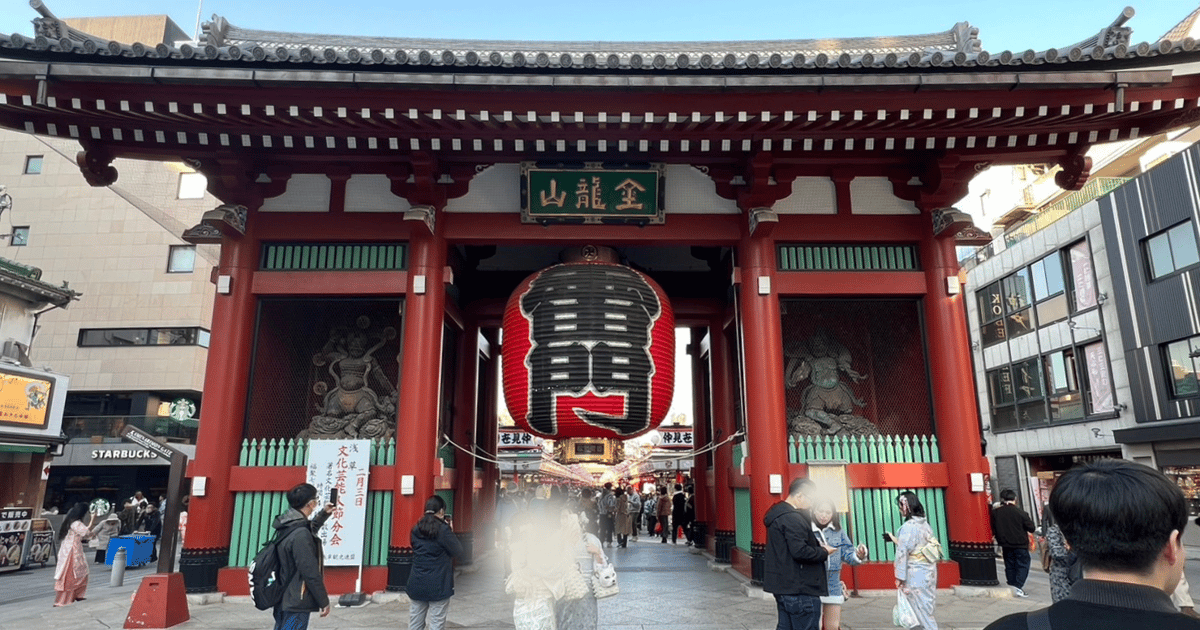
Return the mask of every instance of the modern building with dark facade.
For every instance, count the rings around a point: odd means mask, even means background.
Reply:
[[[1200,256],[1197,231],[1200,220],[1200,149],[1194,146],[1099,200],[1109,261],[1114,270],[1111,296],[1126,307],[1117,310],[1124,345],[1119,349],[1128,370],[1130,389],[1129,408],[1137,424],[1115,431],[1115,437],[1133,459],[1151,461],[1179,483],[1191,500],[1193,512],[1200,512],[1200,389],[1197,385],[1197,371],[1200,365]]]

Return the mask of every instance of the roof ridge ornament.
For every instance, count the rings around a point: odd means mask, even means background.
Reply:
[[[1136,14],[1134,7],[1126,6],[1110,25],[1102,29],[1094,36],[1081,41],[1072,46],[1062,47],[1063,51],[1077,47],[1083,50],[1090,50],[1098,46],[1107,49],[1117,46],[1129,47],[1131,40],[1133,29],[1124,25]]]
[[[43,17],[32,19],[34,27],[35,36],[41,36],[53,42],[60,42],[60,46],[64,49],[69,50],[65,43],[71,41],[81,42],[92,41],[101,47],[109,45],[109,40],[94,36],[74,28],[55,16],[42,0],[29,0],[29,5]]]
[[[951,32],[957,45],[956,52],[971,53],[980,53],[982,50],[982,43],[979,37],[979,27],[972,27],[968,21],[957,22],[952,28]]]

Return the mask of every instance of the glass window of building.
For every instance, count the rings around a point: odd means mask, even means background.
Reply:
[[[1200,366],[1200,335],[1164,345],[1167,367],[1167,379],[1171,386],[1171,392],[1174,397],[1188,397],[1200,394],[1200,387],[1197,380],[1197,370]]]
[[[169,250],[168,273],[189,273],[194,270],[195,256],[195,247],[192,245],[172,245]]]
[[[1018,428],[1014,404],[1016,398],[1012,380],[1011,370],[1006,366],[999,369],[988,371],[987,376],[988,388],[991,405],[993,430],[1001,431]]]
[[[1004,317],[1004,308],[1000,282],[996,282],[977,292],[977,297],[980,316],[983,323],[981,334],[983,346],[993,345],[1006,339]]]
[[[1044,368],[1050,417],[1051,421],[1078,419],[1085,417],[1085,409],[1082,395],[1081,395],[1075,351],[1072,347],[1047,354],[1044,358]]]
[[[207,347],[210,332],[200,327],[165,327],[161,328],[124,328],[102,329],[80,329],[78,345],[82,347],[147,346],[184,345],[196,345]]]
[[[1008,338],[1014,338],[1033,331],[1035,327],[1031,305],[1033,296],[1029,268],[1024,268],[1002,280],[1006,313],[1006,333]]]
[[[30,227],[26,226],[13,226],[10,240],[10,244],[14,246],[24,246],[28,245]]]
[[[25,164],[23,173],[31,175],[40,174],[42,173],[44,159],[42,155],[30,155],[26,157]]]
[[[1044,325],[1067,318],[1069,314],[1065,280],[1061,255],[1058,251],[1032,264],[1030,269],[1034,288],[1034,294],[1036,302],[1036,318],[1039,325]]]
[[[1157,279],[1200,263],[1200,251],[1192,224],[1189,220],[1149,238],[1145,242],[1146,253],[1149,262],[1151,279]]]

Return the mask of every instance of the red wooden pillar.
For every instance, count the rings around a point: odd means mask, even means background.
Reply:
[[[998,583],[989,520],[989,507],[985,492],[971,492],[970,474],[988,472],[988,463],[982,452],[981,437],[963,296],[949,294],[946,278],[957,277],[959,271],[953,234],[957,230],[950,230],[950,237],[938,238],[930,234],[922,245],[927,282],[925,310],[929,348],[933,401],[940,451],[949,470],[950,483],[946,491],[946,507],[951,559],[959,562],[962,583],[969,585],[994,585]]]
[[[753,583],[761,583],[766,539],[766,530],[763,519],[767,511],[778,499],[778,494],[770,492],[769,482],[772,475],[778,475],[783,487],[788,484],[787,433],[783,370],[782,338],[779,297],[773,286],[776,267],[776,255],[773,238],[748,236],[742,239],[738,247],[738,264],[740,271],[739,300],[744,362],[744,380],[751,487],[752,522],[751,577]]]
[[[430,233],[419,225],[414,227],[410,241],[409,282],[406,295],[403,340],[403,356],[397,425],[399,437],[395,469],[396,476],[391,538],[389,549],[387,591],[405,591],[412,560],[409,532],[423,514],[425,501],[434,494],[438,443],[439,405],[445,293],[444,280],[447,246],[443,237]],[[412,494],[404,494],[404,485],[411,479]]]
[[[734,403],[735,387],[732,362],[735,349],[731,347],[725,328],[725,318],[723,314],[709,323],[710,344],[709,367],[711,378],[711,388],[714,442],[722,442],[736,431],[736,420],[734,416]],[[713,454],[714,474],[712,513],[713,517],[714,541],[713,552],[716,562],[729,563],[736,539],[736,519],[731,479],[733,442],[714,450]]]
[[[476,424],[477,386],[479,359],[479,327],[468,321],[461,335],[458,351],[458,366],[453,408],[451,437],[459,445],[474,452],[476,441]],[[453,512],[453,528],[464,548],[463,564],[473,563],[473,542],[476,529],[474,492],[475,460],[471,455],[456,449],[455,460],[455,490]]]
[[[701,347],[705,331],[704,327],[692,327],[688,351],[692,366],[693,416],[693,449],[707,445],[711,439],[710,430],[710,416],[707,371]],[[706,453],[694,456],[691,476],[693,481],[695,520],[693,524],[693,537],[696,547],[702,549],[707,546],[707,536],[711,515],[709,495],[708,463],[711,455]]]
[[[198,432],[196,457],[190,461],[189,474],[195,479],[204,478],[206,482],[205,494],[191,497],[189,505],[189,521],[203,526],[189,528],[179,566],[188,592],[201,593],[218,591],[218,570],[228,564],[233,516],[234,495],[230,490],[231,468],[236,465],[242,440],[253,345],[256,303],[251,290],[253,277],[258,264],[258,242],[253,236],[254,221],[252,216],[245,235],[236,239],[227,237],[223,240],[218,274],[231,277],[229,293],[217,293],[215,297],[205,380],[205,395]]]

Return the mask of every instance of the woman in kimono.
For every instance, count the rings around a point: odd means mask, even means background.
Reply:
[[[850,538],[841,528],[840,519],[833,501],[825,498],[814,503],[812,510],[814,528],[818,531],[818,536],[827,546],[837,549],[838,553],[830,554],[826,562],[826,569],[829,595],[821,597],[822,605],[822,630],[838,630],[840,626],[841,609],[845,599],[840,574],[843,563],[854,564],[861,564],[866,558],[868,550],[863,544],[855,548]]]
[[[930,541],[936,540],[927,520],[924,508],[914,493],[906,491],[901,493],[897,500],[899,510],[905,521],[896,536],[886,532],[885,537],[897,545],[894,566],[895,586],[912,608],[919,622],[915,627],[924,630],[937,630],[938,626],[933,616],[936,598],[937,566],[923,552]]]
[[[559,549],[558,541],[552,540],[555,533],[541,517],[527,510],[515,514],[511,521],[512,539],[509,546],[512,570],[505,582],[505,592],[515,596],[513,607],[513,621],[515,630],[556,630],[555,609],[556,601],[564,597],[566,584],[562,567],[563,554],[552,552]]]
[[[92,513],[86,526],[81,520],[88,512],[87,503],[79,502],[73,506],[64,519],[60,532],[63,538],[57,558],[55,573],[55,586],[56,596],[54,607],[65,606],[85,598],[89,574],[89,567],[83,551],[83,542],[90,537],[95,515]]]
[[[591,588],[591,577],[594,567],[608,562],[598,537],[583,530],[575,513],[565,509],[561,516],[561,534],[563,543],[570,560],[567,571],[577,572],[579,576],[565,576],[564,595],[555,602],[556,630],[598,630],[598,605]]]

